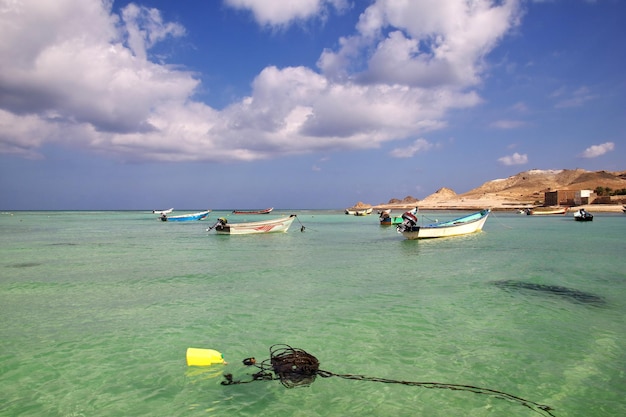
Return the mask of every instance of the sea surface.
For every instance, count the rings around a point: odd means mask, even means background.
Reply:
[[[0,416],[187,416],[429,416],[508,416],[607,417],[626,416],[626,215],[598,213],[590,223],[578,223],[569,216],[534,216],[492,212],[481,234],[425,241],[407,241],[392,228],[379,226],[377,216],[354,217],[339,211],[276,210],[268,216],[239,216],[217,210],[202,222],[164,223],[149,211],[14,212],[0,214]],[[234,380],[249,381],[258,368],[243,366],[242,359],[254,356],[259,363],[269,358],[271,345],[282,343],[317,357],[320,369],[335,374],[360,375],[364,378],[318,377],[307,387],[285,388],[278,379],[222,386],[225,374],[232,374]],[[205,230],[223,215],[231,222],[263,219],[293,213],[298,217],[286,235],[222,236]],[[219,350],[229,364],[204,367],[186,366],[187,347]],[[420,213],[420,222],[451,219],[462,212],[434,211]],[[535,408],[534,403],[550,406],[551,410]],[[504,400],[497,392],[515,396]]]

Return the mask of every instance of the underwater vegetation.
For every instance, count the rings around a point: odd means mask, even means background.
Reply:
[[[598,295],[562,286],[544,284],[540,284],[522,281],[512,280],[501,280],[492,282],[492,284],[506,291],[515,291],[555,296],[574,302],[596,305],[597,306],[605,304],[606,300],[602,297]]]

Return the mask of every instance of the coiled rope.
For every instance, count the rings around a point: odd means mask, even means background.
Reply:
[[[248,358],[243,360],[244,365],[255,366],[261,370],[252,375],[252,379],[246,381],[234,380],[232,374],[224,374],[225,380],[220,383],[224,385],[230,385],[248,383],[263,380],[278,380],[287,388],[291,388],[309,386],[319,376],[323,378],[336,377],[352,380],[366,381],[415,386],[432,389],[445,389],[457,391],[466,391],[486,395],[520,404],[541,415],[555,417],[550,406],[541,404],[510,394],[496,390],[469,385],[432,382],[421,382],[405,381],[351,374],[339,374],[319,369],[319,360],[304,350],[293,348],[289,345],[278,344],[270,346],[270,357],[257,365],[255,358]]]

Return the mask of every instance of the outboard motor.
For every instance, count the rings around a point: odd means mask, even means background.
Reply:
[[[409,230],[414,226],[416,225],[418,220],[415,214],[411,211],[406,211],[402,216],[403,221],[399,226],[398,224],[397,230],[398,232],[402,232],[408,230]]]
[[[212,225],[212,226],[206,229],[206,231],[209,231],[217,227],[219,231],[224,226],[227,224],[227,219],[223,217],[221,217],[217,219],[216,223]]]

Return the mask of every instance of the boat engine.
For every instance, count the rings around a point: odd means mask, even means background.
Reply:
[[[221,217],[217,219],[216,223],[212,225],[212,226],[206,229],[206,231],[209,231],[217,227],[218,230],[221,230],[227,223],[228,222],[226,218],[222,217]]]
[[[397,230],[398,232],[402,232],[410,229],[417,224],[417,216],[410,211],[406,211],[402,216],[403,221],[399,226],[398,224]]]

